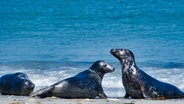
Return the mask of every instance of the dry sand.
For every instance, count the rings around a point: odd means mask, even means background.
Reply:
[[[0,104],[184,104],[184,99],[177,99],[161,100],[153,100],[137,99],[132,99],[116,98],[100,99],[67,99],[53,98],[49,98],[41,99],[36,97],[32,97],[16,96],[0,96]]]

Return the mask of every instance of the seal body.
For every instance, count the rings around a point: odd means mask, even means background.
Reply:
[[[107,63],[107,62],[100,60],[98,61],[97,61],[88,69],[74,76],[60,81],[50,86],[37,91],[30,96],[38,96],[42,98],[49,97],[53,96],[61,98],[94,98],[98,96],[98,97],[103,98],[107,98],[107,97],[104,92],[101,84],[102,82],[103,77],[105,73],[111,72],[115,70],[116,69]]]
[[[137,98],[152,98],[165,99],[178,98],[182,98],[184,97],[184,93],[176,87],[173,85],[163,82],[160,81],[154,78],[147,74],[136,66],[134,55],[130,50],[124,49],[111,49],[110,53],[120,61],[122,70],[122,81],[126,91],[125,98],[130,98],[128,97]]]
[[[32,82],[28,77],[26,74],[19,72],[18,73],[10,74],[2,75],[4,76],[0,77],[0,91],[2,95],[24,95],[22,96],[28,95],[32,92],[35,86]]]

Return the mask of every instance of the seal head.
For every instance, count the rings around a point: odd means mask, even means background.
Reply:
[[[106,73],[112,72],[116,69],[115,68],[106,62],[102,60],[99,60],[95,62],[89,69],[95,71],[95,73],[97,73],[102,79],[104,75]]]
[[[130,50],[124,49],[111,49],[110,53],[120,61],[124,63],[128,62],[127,61],[131,63],[135,63],[135,60],[134,55]]]
[[[2,95],[24,95],[22,96],[28,95],[32,92],[35,86],[32,82],[28,77],[27,75],[21,72],[16,72],[18,73],[11,74],[7,74],[1,77],[0,80],[0,91]]]

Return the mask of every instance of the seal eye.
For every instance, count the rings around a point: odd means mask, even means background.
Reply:
[[[102,65],[105,67],[108,65],[106,64]]]

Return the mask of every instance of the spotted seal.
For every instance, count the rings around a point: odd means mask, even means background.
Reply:
[[[3,75],[4,76],[0,77],[0,91],[2,95],[17,95],[22,96],[29,95],[33,90],[35,86],[25,73],[19,72],[16,73]]]
[[[112,72],[116,69],[110,65],[106,62],[102,60],[99,60],[95,62],[94,63],[90,68],[86,70],[81,72],[74,76],[60,81],[50,86],[37,91],[30,96],[38,96],[41,98],[49,97],[53,96],[61,98],[94,98],[98,96],[98,97],[103,98],[107,98],[107,97],[103,90],[102,85],[102,80],[105,73]]]
[[[160,81],[154,78],[147,74],[136,66],[134,55],[130,50],[124,49],[112,49],[111,48],[110,53],[120,61],[122,70],[122,81],[126,91],[125,98],[130,98],[128,97],[135,98],[158,98],[165,99],[178,98],[182,98],[184,97],[184,93],[179,89],[173,85],[163,82]]]

